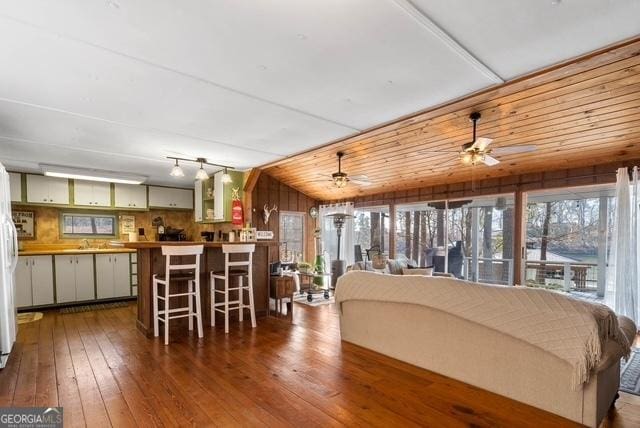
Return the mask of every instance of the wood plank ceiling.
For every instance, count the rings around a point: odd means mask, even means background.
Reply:
[[[592,165],[640,156],[640,37],[567,62],[367,131],[352,137],[266,165],[264,172],[317,199],[331,200],[446,183],[451,183],[571,167]],[[471,125],[467,117],[475,110],[483,114],[478,126],[478,135],[494,138],[493,148],[535,144],[538,150],[531,153],[497,156],[502,162],[495,166],[462,166],[456,152],[471,139]],[[367,185],[349,184],[340,190],[323,177],[337,171],[336,151],[344,151],[343,171],[351,175],[366,175],[371,183]]]

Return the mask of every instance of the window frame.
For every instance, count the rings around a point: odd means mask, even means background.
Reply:
[[[59,235],[61,239],[104,239],[117,238],[119,229],[118,215],[112,212],[99,212],[95,211],[87,212],[78,212],[62,211],[59,216]],[[103,218],[107,217],[113,219],[113,234],[83,233],[65,233],[64,224],[66,216],[79,217],[88,217],[92,219],[92,225],[95,229],[95,225],[94,218]]]
[[[283,240],[282,225],[282,218],[287,215],[291,216],[300,217],[302,220],[302,226],[301,230],[302,234],[301,241],[301,251],[303,259],[306,259],[306,212],[298,211],[280,211],[278,221],[278,242],[280,249],[286,241]],[[287,246],[288,250],[290,248]]]

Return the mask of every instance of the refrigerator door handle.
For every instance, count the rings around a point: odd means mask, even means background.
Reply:
[[[18,252],[19,247],[18,244],[18,237],[17,230],[12,220],[10,223],[12,229],[13,241],[13,248],[12,255],[13,253],[13,258],[12,262],[10,266],[10,272],[14,272],[17,266],[18,262],[19,255]]]

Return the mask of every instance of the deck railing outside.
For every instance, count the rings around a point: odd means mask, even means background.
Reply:
[[[474,268],[473,258],[464,256],[462,275],[465,280],[476,281],[481,282],[499,284],[511,285],[513,280],[513,259],[508,259],[488,258],[478,257],[477,269]],[[476,269],[478,274],[476,279],[473,273]]]
[[[584,291],[596,291],[598,288],[598,265],[595,263],[569,262],[538,260],[526,260],[525,267],[526,268],[525,281],[546,287],[563,289],[567,291],[571,290]]]

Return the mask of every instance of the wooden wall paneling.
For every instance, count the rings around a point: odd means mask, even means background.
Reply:
[[[470,181],[470,170],[461,166],[455,152],[469,140],[470,127],[467,118],[470,111],[480,111],[483,115],[478,132],[495,139],[494,147],[517,144],[537,144],[538,152],[500,157],[502,164],[492,168],[476,167],[476,180],[535,172],[592,166],[604,161],[621,161],[640,157],[640,67],[640,36],[630,40],[504,84],[381,126],[314,150],[273,163],[265,168],[274,177],[317,199],[328,200],[336,199],[334,190],[313,183],[309,176],[319,173],[332,173],[335,169],[335,152],[339,149],[346,152],[343,166],[346,173],[367,175],[372,182],[371,186],[361,187],[351,184],[345,188],[339,200],[386,192],[390,189],[401,190],[428,187],[432,185]],[[455,153],[440,153],[442,149]]]

